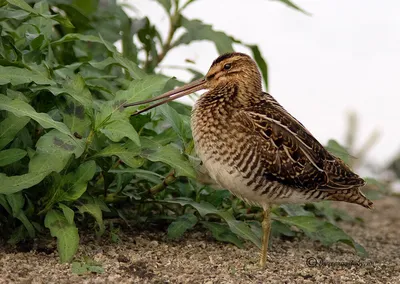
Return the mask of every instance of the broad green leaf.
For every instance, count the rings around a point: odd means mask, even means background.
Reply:
[[[73,210],[69,207],[61,203],[59,205],[60,209],[62,209],[64,216],[66,219],[69,225],[74,225],[74,214],[75,214]]]
[[[79,75],[74,75],[72,78],[70,77],[64,81],[62,87],[50,86],[41,86],[34,89],[39,90],[45,89],[49,91],[55,95],[63,94],[67,94],[78,102],[87,109],[91,109],[93,107],[93,103],[92,96],[90,92],[85,83],[84,79]]]
[[[328,246],[334,244],[332,243],[341,242],[353,247],[359,255],[365,256],[367,254],[365,250],[361,245],[357,243],[348,235],[341,229],[332,224],[328,222],[323,221],[310,216],[301,216],[279,217],[277,216],[273,218],[279,221],[290,226],[295,226],[302,230],[305,234],[312,238],[320,241],[324,245]]]
[[[95,68],[98,69],[103,70],[107,67],[113,64],[117,64],[118,63],[114,58],[108,57],[105,60],[101,61],[92,61],[86,62]]]
[[[189,213],[189,214],[182,215],[178,217],[175,221],[170,224],[168,228],[168,237],[172,239],[177,239],[183,236],[184,233],[195,226],[197,222],[197,217],[193,214]]]
[[[4,148],[4,147],[12,141],[16,135],[30,120],[30,118],[28,117],[22,116],[24,117],[18,117],[11,113],[8,113],[8,116],[4,120],[0,122],[0,149]]]
[[[47,90],[55,95],[66,94],[73,98],[88,110],[93,107],[93,103],[92,96],[90,92],[85,83],[84,79],[79,75],[74,75],[73,77],[65,80],[62,87],[50,86],[40,86],[33,89],[36,90]]]
[[[64,169],[68,161],[73,153],[77,158],[84,152],[84,141],[74,139],[56,130],[52,130],[41,137],[36,144],[37,154],[30,160],[29,167],[29,173],[17,176],[2,177],[2,186],[0,189],[0,193],[5,194],[14,193],[37,184],[53,171],[58,172]]]
[[[50,171],[46,172],[42,171],[44,172],[34,173],[36,172],[15,176],[6,176],[2,177],[2,185],[0,189],[0,193],[3,194],[9,194],[14,193],[33,186],[37,184],[43,180],[50,172]],[[49,158],[47,155],[48,160],[44,161],[50,164],[52,162],[53,158]]]
[[[70,131],[67,126],[63,123],[53,120],[48,114],[44,113],[39,113],[31,106],[27,103],[19,99],[11,100],[4,96],[0,94],[0,110],[6,110],[10,112],[19,117],[23,116],[27,116],[36,121],[44,128],[54,128],[67,135],[72,135]]]
[[[115,120],[108,123],[102,128],[99,130],[103,133],[113,142],[117,142],[121,141],[124,137],[127,137],[140,146],[140,141],[138,133],[136,131],[132,125],[127,121],[123,119],[119,119],[121,120]]]
[[[105,229],[104,223],[103,220],[101,207],[96,203],[88,203],[86,204],[85,204],[78,206],[77,207],[79,211],[82,215],[85,213],[89,213],[90,215],[94,217],[99,227],[99,232],[98,230],[97,235],[101,236],[104,233]]]
[[[244,248],[242,241],[230,230],[228,226],[221,224],[213,222],[201,222],[203,226],[207,228],[212,234],[215,239],[219,241],[232,243],[233,244],[240,248]]]
[[[61,263],[70,262],[73,258],[78,249],[79,241],[79,235],[75,223],[70,224],[64,216],[55,210],[51,210],[47,212],[44,222],[45,227],[49,229],[52,236],[57,238],[57,247]]]
[[[183,115],[179,114],[176,110],[169,106],[170,105],[164,104],[166,105],[159,106],[157,109],[163,114],[166,119],[171,125],[174,130],[179,134],[182,139],[191,138],[190,123],[190,117]]]
[[[139,155],[141,150],[139,146],[131,141],[117,144],[112,144],[100,151],[96,154],[92,156],[92,158],[116,156],[120,158],[124,163],[133,168],[139,168],[143,163],[143,159]]]
[[[39,13],[23,0],[5,0],[10,4],[16,6],[30,13],[37,14]]]
[[[0,151],[0,167],[11,164],[21,159],[26,156],[27,152],[25,150],[13,148],[14,149],[11,149]]]
[[[76,158],[80,157],[84,151],[85,147],[85,141],[82,139],[77,139],[71,136],[64,134],[57,130],[51,130],[40,138],[36,144],[36,148],[38,153],[42,153],[51,154],[60,158],[63,156],[74,154]]]
[[[191,178],[195,178],[196,174],[189,161],[185,157],[181,151],[170,144],[169,145],[146,148],[142,151],[141,155],[142,157],[154,162],[162,162],[172,167],[176,172],[176,176],[186,176]],[[142,142],[143,147],[147,147],[146,143]]]
[[[92,179],[95,173],[96,169],[96,163],[93,161],[87,161],[79,166],[77,170],[73,173],[69,173],[65,178],[63,182],[63,186],[62,187],[63,193],[58,199],[58,201],[73,201],[78,200],[85,191],[86,191],[88,182]]]
[[[0,20],[11,19],[18,20],[22,20],[26,18],[30,13],[23,10],[5,9],[1,9],[0,12]]]
[[[107,102],[103,103],[100,108],[100,112],[96,116],[96,129],[103,124],[108,120],[111,121],[125,118],[126,119],[130,117],[137,109],[139,107],[134,107],[124,108],[124,104],[138,101],[143,100],[160,93],[168,80],[165,76],[150,75],[152,76],[146,76],[142,79],[132,81],[129,86],[127,90],[122,90],[117,92],[114,100]]]
[[[132,81],[127,89],[119,91],[116,94],[115,101],[120,101],[126,103],[130,103],[139,101],[147,99],[160,93],[169,79],[168,77],[157,75],[147,75],[141,79]],[[129,113],[131,114],[136,111],[137,107],[133,107],[128,109],[134,109]]]
[[[293,237],[297,234],[295,232],[291,230],[290,226],[287,225],[277,220],[274,220],[272,221],[271,232],[273,236],[281,237],[281,235],[290,236],[288,237]]]
[[[48,5],[46,1],[39,1],[41,2],[35,4],[34,9],[27,4],[24,0],[6,0],[7,2],[24,10],[25,11],[41,17],[44,19],[50,19],[58,22],[64,26],[65,27],[70,28],[74,28],[74,27],[67,17],[66,18],[59,14],[53,15],[50,14],[48,10]],[[38,27],[41,28],[44,26],[39,23]],[[36,21],[36,18],[32,20]],[[40,17],[35,17],[38,18]]]
[[[261,243],[260,239],[251,229],[249,225],[244,222],[236,220],[229,212],[219,210],[209,203],[205,202],[198,203],[190,199],[184,198],[176,198],[174,199],[166,199],[161,202],[163,202],[180,204],[182,206],[190,205],[197,210],[202,217],[209,214],[213,214],[220,217],[226,221],[231,231],[237,235],[252,242],[259,248],[261,248]]]
[[[67,98],[66,103],[62,110],[63,121],[66,126],[70,129],[71,133],[77,133],[84,137],[90,132],[91,126],[91,121],[89,117],[85,112],[85,110],[83,106],[72,99]]]
[[[62,38],[56,41],[52,42],[52,45],[60,44],[72,41],[76,41],[76,40],[88,42],[94,42],[103,44],[109,51],[113,53],[113,57],[116,62],[123,67],[128,71],[132,78],[136,79],[140,79],[145,76],[145,72],[140,69],[137,65],[128,59],[123,57],[116,49],[112,44],[99,37],[91,35],[86,35],[70,33],[66,35]]]
[[[0,66],[0,85],[10,84],[13,85],[19,85],[33,82],[37,84],[48,85],[53,85],[56,83],[38,71],[21,68],[10,66]]]
[[[181,19],[181,24],[187,31],[173,44],[176,46],[182,44],[188,44],[194,41],[201,40],[208,40],[212,41],[215,45],[217,49],[219,54],[221,54],[234,51],[232,46],[233,42],[231,38],[222,32],[213,30],[211,25],[204,24],[201,20],[190,20],[182,16]]]

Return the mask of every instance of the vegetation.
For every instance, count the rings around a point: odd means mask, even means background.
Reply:
[[[219,53],[231,51],[236,43],[247,47],[257,62],[268,86],[267,65],[257,45],[243,43],[200,21],[183,17],[182,11],[196,1],[158,0],[169,17],[171,27],[165,40],[148,18],[129,18],[115,0],[88,1],[49,0],[44,1],[0,0],[0,231],[10,244],[17,244],[27,238],[56,236],[61,263],[72,261],[79,244],[79,228],[94,227],[98,237],[106,235],[118,242],[116,218],[145,229],[153,224],[168,224],[168,238],[178,239],[195,226],[207,228],[216,240],[233,243],[241,248],[246,239],[260,247],[260,224],[261,210],[248,206],[225,190],[216,190],[197,181],[196,174],[199,162],[194,155],[189,124],[190,107],[176,102],[160,107],[140,116],[130,117],[136,107],[125,109],[121,105],[151,97],[183,83],[158,73],[157,68],[170,50],[197,40],[212,41]],[[326,245],[341,242],[354,247],[359,254],[366,254],[364,249],[335,225],[338,220],[359,222],[344,213],[330,207],[329,203],[276,206],[273,211],[273,235],[291,238],[304,234]],[[348,153],[337,142],[330,141],[330,149],[346,158]],[[113,44],[119,40],[122,44],[122,53],[118,52]],[[92,270],[95,265],[88,264],[84,267],[78,265],[81,270]],[[295,9],[301,10],[290,1],[279,0]],[[201,75],[197,70],[187,69],[196,77]]]

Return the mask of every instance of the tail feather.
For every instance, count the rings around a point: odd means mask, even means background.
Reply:
[[[359,189],[360,188],[352,188],[354,189],[349,189],[345,190],[337,191],[330,194],[327,199],[329,200],[338,201],[343,201],[357,204],[369,209],[373,209],[373,202],[366,197]]]

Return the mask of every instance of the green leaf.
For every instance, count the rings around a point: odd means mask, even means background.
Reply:
[[[2,180],[2,186],[0,189],[0,193],[5,194],[14,193],[37,184],[53,171],[58,172],[64,169],[68,161],[73,153],[77,158],[84,152],[84,141],[74,139],[56,130],[53,130],[40,137],[36,145],[37,149],[37,154],[30,160],[29,167],[29,173],[17,176],[3,177]]]
[[[22,10],[7,9],[1,9],[0,12],[0,20],[12,19],[17,20],[22,20],[26,18],[30,13]]]
[[[63,121],[68,128],[69,128],[72,133],[77,133],[85,137],[87,136],[91,128],[91,120],[85,112],[85,110],[83,106],[72,99],[67,98],[66,103],[64,107],[62,107],[62,111]]]
[[[62,209],[64,216],[69,224],[72,225],[74,224],[74,214],[75,214],[73,210],[67,206],[61,203],[59,205],[60,209]]]
[[[141,145],[147,145],[142,147],[146,147],[141,154],[142,157],[154,162],[162,162],[169,165],[176,170],[176,176],[186,176],[191,178],[195,178],[196,174],[189,161],[185,157],[181,151],[170,144],[165,146],[157,145],[150,145],[147,147],[148,142],[143,142],[149,140],[142,140]]]
[[[0,167],[11,164],[21,159],[26,156],[27,152],[26,151],[21,149],[17,149],[13,148],[14,149],[11,149],[0,151]]]
[[[174,44],[175,47],[181,44],[188,44],[194,41],[201,40],[208,40],[212,41],[215,45],[217,49],[219,54],[227,53],[228,52],[233,52],[233,48],[232,46],[233,42],[231,38],[222,32],[213,30],[211,25],[207,25],[199,20],[189,20],[182,16],[181,19],[181,25],[187,30]]]
[[[287,225],[279,221],[275,220],[273,220],[272,223],[271,232],[273,236],[275,236],[279,237],[282,235],[286,236],[293,237],[296,235],[294,231],[291,230],[290,226]]]
[[[10,66],[0,66],[0,85],[4,85],[6,84],[17,85],[29,83],[33,82],[37,84],[48,85],[53,85],[56,83],[38,71],[21,68]]]
[[[78,0],[73,0],[72,3],[75,7],[79,8],[80,11],[84,12],[85,15],[89,15],[93,13],[98,9],[99,1],[100,0],[88,0],[84,1]]]
[[[79,166],[75,172],[69,174],[64,178],[63,183],[63,193],[58,199],[58,201],[74,201],[79,199],[86,190],[88,183],[93,177],[95,173],[96,169],[96,163],[93,161],[87,161]]]
[[[244,246],[241,240],[233,233],[231,231],[228,226],[221,224],[213,222],[201,222],[203,226],[210,230],[214,238],[219,241],[231,243],[235,245],[240,248],[244,248]]]
[[[0,205],[6,210],[8,214],[12,214],[12,210],[6,198],[7,195],[0,194]],[[4,176],[2,175],[4,174],[0,173],[0,177]]]
[[[269,83],[268,82],[268,67],[266,61],[263,57],[257,45],[248,45],[248,46],[251,50],[253,54],[253,57],[257,64],[261,72],[263,80],[265,84],[266,90],[268,90]]]
[[[75,225],[75,223],[70,224],[64,216],[55,210],[51,210],[47,212],[44,223],[46,228],[50,229],[50,232],[52,236],[57,238],[57,247],[61,263],[70,262],[73,258],[78,249],[79,241],[79,237],[78,230]]]
[[[75,33],[71,33],[66,35],[62,38],[56,41],[52,42],[52,45],[55,45],[77,40],[87,42],[91,42],[100,43],[104,45],[113,55],[114,60],[128,71],[131,77],[135,79],[140,79],[146,76],[145,72],[140,69],[137,65],[130,60],[123,57],[116,49],[112,44],[104,40],[103,38],[91,35],[84,35]]]
[[[73,262],[71,266],[72,273],[76,274],[81,275],[91,272],[96,273],[104,273],[104,269],[101,266],[94,263],[92,264],[76,262]]]
[[[5,146],[11,142],[19,131],[30,121],[30,117],[18,117],[11,113],[9,113],[7,117],[2,121],[0,123],[0,149],[4,148]]]
[[[159,106],[157,109],[163,114],[166,119],[171,125],[174,130],[179,134],[182,139],[189,138],[191,138],[190,123],[190,117],[183,115],[179,114],[175,109],[166,104]]]
[[[291,216],[314,216],[314,214],[312,212],[305,210],[303,206],[299,204],[283,204],[279,206],[284,209],[290,217]]]
[[[99,231],[95,233],[99,236],[100,236],[104,233],[105,229],[105,228],[102,216],[102,211],[100,205],[96,202],[92,202],[94,203],[88,203],[83,205],[77,206],[78,209],[81,214],[88,213],[95,218],[96,221],[99,227]]]
[[[329,246],[337,242],[341,242],[346,244],[354,248],[359,255],[364,256],[367,254],[365,250],[361,245],[357,243],[348,235],[341,229],[330,223],[314,218],[316,217],[304,216],[278,217],[277,216],[273,218],[287,225],[291,226],[295,226],[302,230],[304,233],[313,239],[318,240],[324,245]]]
[[[92,158],[116,156],[120,158],[124,163],[133,168],[139,168],[143,163],[143,159],[139,157],[140,151],[141,150],[139,146],[131,141],[127,142],[118,144],[112,144],[100,151],[96,154],[92,156]]]
[[[290,7],[307,15],[311,15],[309,13],[302,9],[291,1],[289,0],[276,0],[274,1],[278,1]]]
[[[16,6],[30,13],[32,13],[36,15],[39,13],[35,10],[23,0],[5,0],[10,4]]]
[[[126,90],[118,91],[116,94],[115,101],[123,101],[126,103],[130,103],[139,101],[144,100],[156,95],[160,94],[169,79],[168,77],[157,75],[146,75],[141,79],[132,81]],[[131,114],[135,111],[137,107],[128,108],[134,110],[129,113]]]
[[[163,7],[167,13],[168,14],[169,14],[172,6],[171,0],[156,0],[159,4],[163,6]]]
[[[22,223],[26,229],[29,235],[32,239],[35,235],[35,230],[33,226],[25,214],[23,210],[24,204],[25,204],[25,200],[24,196],[20,193],[16,193],[14,194],[6,195],[6,199],[12,210],[12,213],[13,217],[19,219]]]
[[[92,96],[90,92],[85,83],[84,79],[80,75],[76,75],[71,78],[69,78],[63,82],[63,87],[47,86],[41,86],[33,89],[36,90],[42,90],[44,89],[49,91],[55,95],[63,94],[67,94],[78,102],[88,110],[93,107],[93,101]]]
[[[261,243],[260,239],[251,229],[249,225],[244,222],[236,220],[229,212],[216,209],[212,204],[205,202],[198,203],[190,199],[184,198],[177,198],[173,199],[166,199],[161,202],[176,203],[182,205],[182,206],[189,205],[196,209],[202,217],[209,214],[217,215],[226,221],[231,231],[237,235],[243,238],[251,241],[259,248],[261,248]]]
[[[129,85],[128,89],[117,92],[114,100],[102,104],[100,108],[100,112],[96,114],[96,122],[95,127],[97,128],[103,124],[108,120],[110,122],[114,120],[127,119],[136,111],[138,107],[134,107],[124,108],[124,104],[143,100],[148,98],[152,96],[158,95],[163,89],[168,78],[161,76],[146,76],[142,79],[132,81]]]
[[[27,103],[23,101],[18,99],[12,100],[9,99],[5,96],[0,94],[0,110],[6,110],[10,112],[19,117],[23,116],[27,116],[38,122],[43,128],[54,128],[65,134],[72,136],[71,132],[65,124],[54,120],[46,113],[39,113],[31,106]]]
[[[120,141],[125,137],[127,137],[137,144],[139,147],[140,145],[140,141],[139,136],[135,129],[134,128],[128,121],[121,119],[119,120],[115,120],[108,123],[102,128],[101,127],[100,131],[107,136],[110,140],[114,142],[118,142]]]
[[[168,237],[172,239],[176,239],[181,238],[186,231],[192,228],[196,225],[197,221],[197,217],[193,214],[189,213],[189,214],[182,215],[178,217],[175,221],[170,224],[168,228]]]
[[[80,157],[84,151],[85,147],[85,141],[82,139],[76,139],[75,137],[67,135],[57,130],[51,130],[40,138],[36,144],[36,148],[38,153],[44,153],[53,155],[59,159],[62,159],[64,156],[69,158],[71,154],[74,154],[76,158]]]

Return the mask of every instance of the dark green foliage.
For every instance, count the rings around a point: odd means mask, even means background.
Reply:
[[[233,50],[231,37],[198,20],[183,18],[182,12],[193,0],[177,7],[178,1],[159,0],[170,18],[171,26],[165,41],[148,18],[129,18],[115,0],[101,1],[81,1],[55,0],[41,1],[1,0],[0,14],[0,219],[3,235],[13,244],[28,238],[50,234],[56,239],[61,262],[71,262],[78,248],[79,240],[78,227],[92,226],[98,236],[110,229],[113,240],[119,241],[115,227],[107,228],[104,218],[121,218],[141,226],[160,222],[169,224],[168,236],[174,239],[182,237],[186,231],[198,225],[208,229],[216,239],[242,247],[243,240],[249,240],[260,247],[260,209],[246,207],[243,202],[232,197],[228,191],[216,191],[195,181],[198,162],[194,155],[190,126],[190,107],[175,102],[158,108],[146,114],[131,118],[137,107],[123,108],[123,104],[141,100],[154,96],[180,83],[154,71],[171,48],[198,40],[212,41],[220,53]],[[335,221],[342,216],[320,207],[294,205],[275,208],[274,234],[294,235],[298,233],[290,229],[294,225],[311,237],[327,245],[340,241],[355,247],[360,252],[360,247],[337,227],[324,220]],[[75,273],[102,272],[102,267],[88,261],[80,263],[75,262],[72,269]],[[257,46],[248,44],[261,70],[266,84],[268,68]],[[113,45],[119,39],[122,43],[122,55]],[[180,37],[175,37],[175,32],[179,27],[183,31]],[[199,73],[193,69],[188,71],[198,77]],[[290,1],[281,1],[295,8]]]

